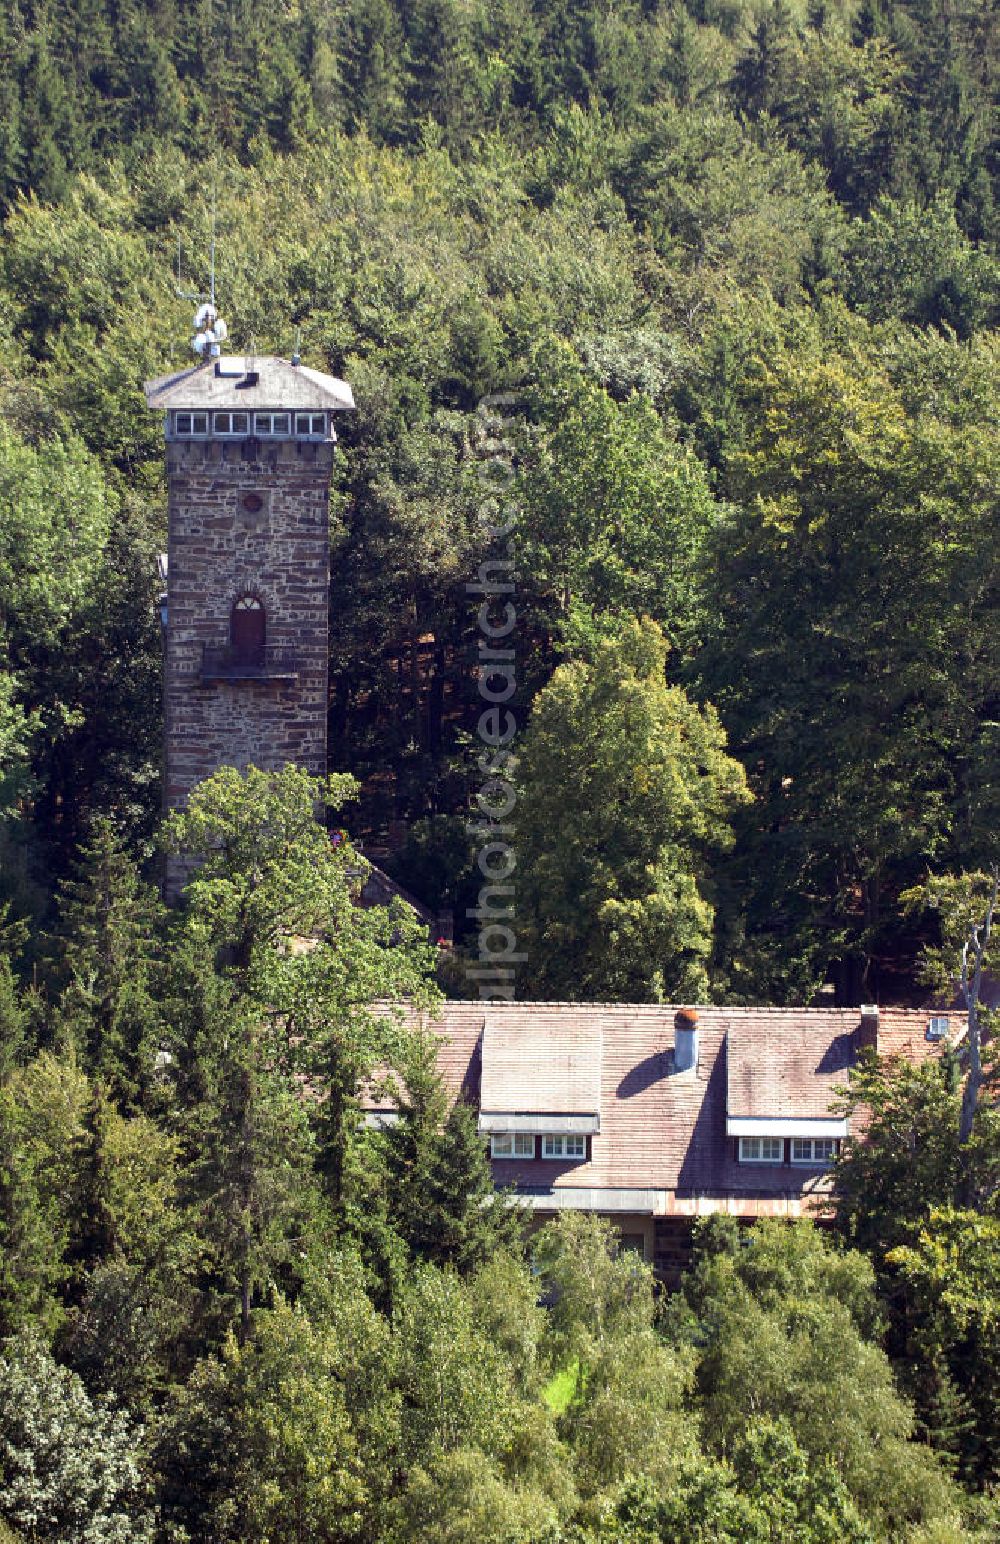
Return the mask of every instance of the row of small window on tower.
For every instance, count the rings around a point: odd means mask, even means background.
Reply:
[[[171,415],[173,434],[178,437],[207,437],[211,435],[223,437],[305,438],[324,439],[328,437],[328,414],[321,412],[258,412],[220,411],[214,412],[176,411]]]
[[[787,1163],[825,1167],[834,1162],[840,1145],[836,1138],[791,1138],[752,1136],[738,1138],[738,1158],[741,1163],[783,1164]]]

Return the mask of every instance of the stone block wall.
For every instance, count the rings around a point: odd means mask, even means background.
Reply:
[[[328,501],[333,445],[309,441],[217,440],[170,442],[167,447],[169,502],[168,617],[165,648],[165,807],[183,806],[193,786],[222,765],[277,769],[291,761],[319,776],[326,771],[329,557]],[[237,596],[254,593],[266,608],[267,648],[287,651],[294,661],[296,679],[202,680],[203,647],[224,649],[229,644],[231,608]]]

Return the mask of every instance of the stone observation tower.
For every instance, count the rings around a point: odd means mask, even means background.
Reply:
[[[165,640],[165,808],[181,807],[195,784],[223,765],[277,769],[292,761],[316,775],[326,771],[329,558],[328,501],[335,437],[332,415],[355,407],[350,387],[341,380],[279,357],[223,357],[218,345],[226,331],[213,310],[204,306],[196,319],[195,350],[208,358],[193,368],[145,383],[148,407],[165,415],[169,522]]]

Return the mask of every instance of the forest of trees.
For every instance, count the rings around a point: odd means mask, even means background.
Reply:
[[[666,1300],[602,1226],[568,1217],[526,1245],[516,1212],[495,1196],[468,1111],[448,1112],[429,1046],[371,1003],[461,990],[466,918],[479,886],[467,816],[477,786],[477,608],[465,590],[483,560],[484,461],[499,450],[514,472],[519,929],[525,948],[520,995],[767,1002],[920,1000],[945,896],[997,863],[1000,660],[996,534],[1000,483],[1000,21],[988,0],[352,0],[265,4],[1,0],[0,57],[0,1543],[284,1544],[288,1540],[509,1544],[996,1539],[1000,1441],[1000,1141],[989,1077],[970,1139],[959,1140],[962,1066],[866,1069],[849,1096],[871,1110],[870,1140],[840,1161],[836,1228],[703,1226],[682,1292]],[[161,649],[156,562],[167,518],[162,426],[145,408],[142,379],[189,363],[191,308],[175,288],[206,283],[214,209],[218,294],[235,349],[291,354],[351,381],[359,410],[341,419],[332,508],[330,814],[429,906],[454,911],[458,941],[444,974],[405,914],[353,906],[359,859],[319,838],[308,779],[220,776],[185,815],[161,824]],[[386,1062],[405,1080],[403,1119],[390,1134],[358,1124],[357,1091]],[[165,912],[155,891],[161,852],[171,844],[206,855],[182,907]]]
[[[236,347],[292,352],[351,380],[360,409],[344,424],[334,504],[331,765],[362,780],[348,823],[361,836],[395,832],[394,875],[433,907],[451,906],[461,927],[473,887],[464,816],[474,782],[475,612],[463,588],[481,559],[482,445],[503,443],[518,474],[517,718],[522,729],[557,664],[585,665],[640,618],[663,631],[670,684],[720,722],[750,790],[697,839],[667,831],[683,894],[669,926],[691,942],[713,996],[745,1001],[801,1000],[831,981],[841,1002],[909,995],[924,924],[902,916],[897,897],[926,874],[988,864],[996,821],[998,639],[994,534],[997,478],[997,25],[990,6],[718,4],[393,4],[371,0],[330,7],[5,5],[0,88],[4,101],[0,529],[0,736],[6,895],[36,929],[94,813],[114,814],[136,844],[150,840],[159,804],[159,659],[154,568],[165,519],[161,430],[141,400],[141,379],[188,360],[189,305],[174,294],[179,249],[184,282],[205,283],[213,203],[218,231],[218,290]],[[634,862],[592,886],[591,933],[601,906],[662,910],[664,886]],[[545,992],[546,961],[535,951],[521,991]]]
[[[600,1218],[570,1212],[529,1237],[519,1208],[493,1189],[473,1110],[449,1103],[436,1072],[434,1040],[406,1027],[387,1002],[435,1005],[434,951],[410,911],[356,906],[357,855],[347,840],[332,845],[314,815],[318,797],[336,812],[355,789],[347,777],[322,787],[292,767],[280,774],[220,770],[166,824],[164,843],[199,860],[181,906],[166,910],[107,817],[99,817],[59,896],[43,986],[20,987],[9,964],[0,971],[0,1535],[24,1544],[345,1544],[349,1541],[514,1544],[988,1544],[1000,1529],[1000,1220],[1000,1127],[985,1100],[968,1144],[959,1139],[960,1082],[954,1057],[907,1072],[869,1060],[848,1097],[869,1112],[869,1138],[838,1161],[836,1226],[711,1218],[696,1228],[693,1259],[678,1293],[657,1296],[650,1270]],[[399,1098],[399,1123],[376,1130],[359,1118],[359,1090],[389,1075]],[[4,942],[15,956],[25,934],[8,920]]]

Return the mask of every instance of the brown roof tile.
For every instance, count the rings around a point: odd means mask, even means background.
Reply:
[[[731,1018],[727,1051],[728,1116],[735,1117],[828,1117],[837,1086],[845,1085],[856,1055],[857,1012],[848,1010],[783,1010],[766,1013],[745,1010]]]
[[[662,1215],[692,1216],[718,1211],[744,1216],[798,1216],[822,1207],[828,1190],[827,1176],[805,1169],[737,1164],[734,1141],[726,1136],[727,1100],[736,1096],[738,1113],[813,1116],[828,1115],[837,1085],[846,1085],[855,1054],[859,1021],[858,1010],[700,1007],[698,1066],[688,1072],[673,1072],[674,1006],[555,1003],[480,1003],[447,1001],[436,1020],[423,1022],[440,1038],[439,1066],[452,1095],[491,1109],[481,1097],[483,1030],[488,1048],[485,1089],[492,1097],[531,1099],[528,1109],[543,1110],[539,1088],[547,1088],[546,1101],[570,1084],[571,1048],[577,1048],[581,1067],[595,1067],[594,1045],[600,1044],[600,1133],[591,1138],[586,1161],[495,1161],[496,1182],[538,1190],[553,1188],[656,1192],[655,1209]],[[911,1009],[882,1009],[879,1035],[880,1049],[894,1048],[918,1061],[936,1049],[924,1039],[927,1014]],[[498,1083],[490,1084],[493,1036],[504,1051]],[[733,1085],[727,1073],[727,1040],[735,1063]]]
[[[597,1114],[601,1107],[602,1022],[598,1016],[581,1017],[513,1004],[487,1010],[483,1034],[480,1106],[483,1111],[532,1114]]]

